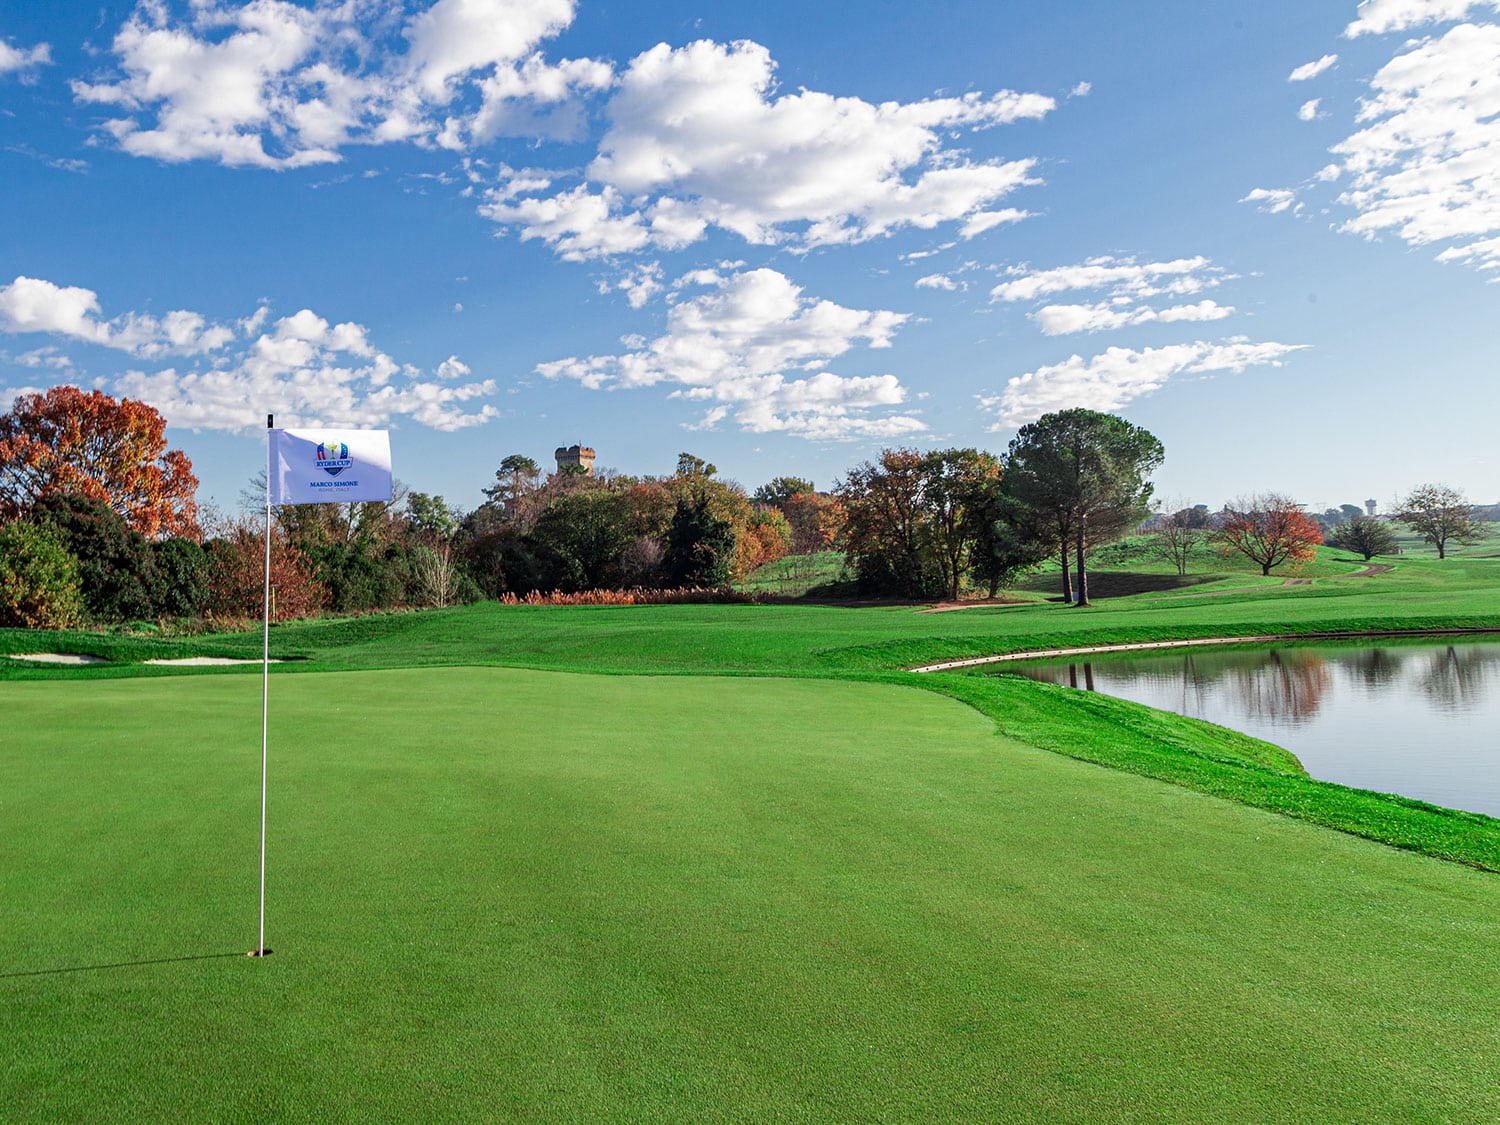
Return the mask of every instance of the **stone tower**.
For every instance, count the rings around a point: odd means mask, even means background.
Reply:
[[[558,447],[555,451],[555,457],[558,471],[562,472],[566,466],[581,466],[587,475],[592,476],[594,471],[595,453],[594,449],[575,444],[569,447]]]

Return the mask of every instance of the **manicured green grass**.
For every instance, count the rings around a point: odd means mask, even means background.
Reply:
[[[1488,1120],[1500,1112],[1491,1048],[1500,1040],[1500,884],[1494,877],[999,738],[979,711],[912,687],[820,680],[560,675],[488,667],[273,676],[269,959],[237,956],[254,942],[259,680],[249,674],[5,684],[0,744],[0,1007],[7,1040],[0,1101],[14,1120],[1131,1120]],[[296,630],[317,664],[433,660],[475,649],[516,662],[578,653],[547,625],[591,636],[596,665],[661,643],[686,667],[695,651],[724,668],[729,632],[762,663],[775,651],[734,617],[558,613],[458,613]],[[837,640],[839,627],[791,619],[800,644]],[[901,631],[883,618],[839,617],[865,639]],[[1232,768],[1287,763],[1242,739]]]

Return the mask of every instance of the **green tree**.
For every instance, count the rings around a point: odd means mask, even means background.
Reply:
[[[1053,528],[1064,568],[1064,595],[1069,597],[1067,555],[1071,544],[1076,565],[1077,605],[1088,606],[1086,549],[1120,537],[1138,524],[1147,512],[1153,487],[1145,477],[1164,460],[1164,448],[1152,434],[1117,417],[1081,408],[1049,414],[1019,430],[1009,447],[1004,477],[1009,495],[1031,511],[1033,522]]]
[[[324,589],[328,609],[342,613],[386,609],[401,605],[411,578],[406,552],[395,544],[383,545],[370,539],[357,539],[351,542],[332,542],[299,551],[311,564],[319,585]]]
[[[208,557],[201,544],[182,538],[170,538],[152,544],[157,581],[155,593],[155,617],[193,617],[199,614],[207,603],[210,591],[210,570]]]
[[[995,490],[977,514],[978,530],[972,551],[971,571],[975,579],[987,585],[989,598],[995,598],[1002,586],[1008,586],[1046,557],[1051,550],[1046,530],[1029,521],[1029,514],[1001,490]]]
[[[718,471],[716,466],[688,452],[683,452],[678,455],[675,476],[690,479],[705,479],[715,477]]]
[[[1377,555],[1394,554],[1397,548],[1395,536],[1388,523],[1360,513],[1333,530],[1327,541],[1333,545],[1361,555],[1367,561]]]
[[[458,529],[460,514],[458,510],[447,504],[443,497],[412,491],[405,498],[405,516],[408,532],[419,541],[429,546],[449,541]]]
[[[1440,559],[1445,558],[1448,543],[1469,544],[1481,537],[1483,529],[1471,505],[1459,490],[1440,484],[1427,484],[1417,488],[1400,502],[1396,519],[1412,528],[1419,536],[1436,547]]]
[[[836,491],[846,513],[845,549],[861,587],[867,591],[912,598],[940,597],[944,584],[942,570],[929,549],[925,490],[926,474],[923,454],[911,449],[886,449],[876,462],[865,462],[849,470]]]
[[[52,494],[39,499],[32,508],[33,520],[53,527],[69,553],[78,560],[84,602],[88,615],[99,622],[115,622],[154,618],[161,580],[150,545],[141,533],[129,529],[124,518],[104,501],[84,496]]]
[[[41,628],[52,629],[69,627],[78,624],[84,610],[78,562],[68,551],[56,529],[26,521],[16,521],[0,527],[0,627]]]
[[[985,529],[986,518],[993,510],[993,501],[1000,494],[1001,466],[993,455],[970,448],[935,451],[924,456],[920,463],[925,521],[924,540],[937,564],[948,599],[955,601],[959,598],[963,579],[968,572],[976,545],[982,538],[993,546],[993,528]]]
[[[540,551],[552,559],[553,571],[547,585],[567,591],[608,588],[618,582],[620,554],[633,538],[624,494],[601,487],[593,487],[556,497],[540,515],[530,538]]]
[[[780,476],[757,488],[750,498],[757,503],[781,508],[793,497],[799,494],[810,494],[815,492],[815,487],[810,481],[790,476]]]
[[[678,499],[668,534],[664,564],[669,582],[676,587],[718,588],[727,584],[731,577],[736,545],[735,531],[730,521],[715,514],[707,497],[701,496],[695,499],[684,497]]]
[[[542,486],[543,478],[540,467],[536,461],[522,454],[511,454],[503,458],[495,474],[495,484],[483,490],[490,503],[486,507],[497,509],[501,521],[519,525],[524,530],[528,530],[538,513],[540,505],[534,499]]]

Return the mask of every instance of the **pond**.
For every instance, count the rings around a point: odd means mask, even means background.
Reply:
[[[1219,724],[1292,750],[1313,777],[1355,787],[1395,793],[1450,807],[1500,816],[1500,643],[1381,643],[1179,650],[1146,656],[1127,655],[1026,662],[1007,666],[1006,673],[1097,691]]]

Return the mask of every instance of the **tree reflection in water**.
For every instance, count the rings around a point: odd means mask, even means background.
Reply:
[[[1455,647],[1450,645],[1439,651],[1431,653],[1418,679],[1418,685],[1428,700],[1440,710],[1457,712],[1472,708],[1478,705],[1493,674],[1500,664],[1500,652],[1476,646]]]
[[[1180,702],[1174,709],[1188,716],[1205,717],[1211,708],[1207,697],[1212,686],[1224,685],[1248,718],[1296,724],[1314,716],[1333,679],[1322,655],[1304,650],[1257,650],[1253,652],[1221,652],[1206,660],[1191,652],[1183,654],[1179,671],[1159,659],[1099,662],[1098,671],[1104,676],[1105,692],[1122,678],[1143,678],[1160,686],[1180,686]],[[1060,665],[1016,668],[1022,675],[1095,692],[1095,662],[1067,663],[1064,680]]]
[[[1332,677],[1324,658],[1320,653],[1304,650],[1271,650],[1259,668],[1237,670],[1234,680],[1237,700],[1247,718],[1257,717],[1273,723],[1302,724],[1316,715],[1323,698],[1331,685]]]
[[[1344,660],[1361,683],[1372,689],[1386,686],[1398,682],[1406,657],[1400,650],[1382,647],[1374,647],[1350,653]]]
[[[1456,644],[1426,639],[1377,644],[1215,648],[1102,656],[1073,664],[1040,662],[1008,666],[1005,671],[1108,694],[1227,726],[1281,745],[1295,754],[1313,777],[1383,792],[1393,792],[1450,807],[1500,816],[1500,696],[1500,642]]]
[[[1346,685],[1383,695],[1405,691],[1424,699],[1440,710],[1456,712],[1475,706],[1500,674],[1500,645],[1445,645],[1404,651],[1400,647],[1229,649],[1206,652],[1185,651],[1181,656],[1126,656],[1063,664],[1041,662],[1013,667],[1005,671],[1089,691],[1116,692],[1124,682],[1150,683],[1159,696],[1171,693],[1174,703],[1159,698],[1157,704],[1190,716],[1222,721],[1225,706],[1253,720],[1279,726],[1304,724],[1317,715],[1335,684],[1337,668]]]

